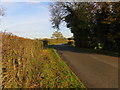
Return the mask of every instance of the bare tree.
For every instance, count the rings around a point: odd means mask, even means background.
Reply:
[[[4,10],[2,6],[0,6],[0,16],[4,16]]]
[[[50,8],[51,18],[50,22],[51,20],[52,26],[53,28],[57,29],[57,31],[61,28],[59,27],[62,21],[64,21],[66,15],[67,16],[68,15],[68,11],[65,9],[67,8],[65,8],[67,3],[63,2],[55,2],[57,3],[50,4]]]
[[[0,7],[0,21],[1,19],[1,17],[5,15],[4,10],[4,9],[1,5]],[[1,21],[0,22],[1,24]]]

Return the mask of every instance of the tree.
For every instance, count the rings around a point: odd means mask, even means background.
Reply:
[[[0,9],[0,20],[1,18],[1,17],[5,15],[4,10],[1,6]],[[1,24],[1,20],[0,22]]]
[[[61,11],[61,7],[59,3],[55,3],[57,4],[51,4],[50,6],[51,18],[50,22],[51,20],[52,26],[53,28],[57,29],[57,31],[60,29],[59,26],[61,22],[62,18],[62,12],[59,11]]]
[[[119,30],[120,26],[119,27],[120,23],[120,9],[119,5],[120,7],[120,2],[114,3],[107,3],[103,2],[105,3],[97,3],[100,8],[96,10],[96,31],[95,29],[96,34],[99,39],[100,43],[103,43],[103,49],[110,50],[118,50],[118,45],[119,47],[118,43],[118,39],[120,39],[120,36],[118,35],[120,32]]]
[[[2,7],[0,7],[0,16],[4,16],[4,11]]]
[[[87,29],[91,24],[90,21],[90,19],[88,19],[90,15],[89,13],[89,9],[91,9],[89,6],[88,8],[89,4],[93,5],[90,3],[86,3],[70,2],[57,2],[53,4],[51,8],[52,8],[51,11],[52,21],[52,25],[54,22],[54,26],[56,22],[53,20],[57,18],[58,19],[62,22],[63,21],[65,21],[68,28],[70,28],[72,33],[74,34],[74,37],[76,46],[80,46],[83,47],[87,44],[84,43],[84,41],[87,41],[88,35],[89,33]],[[54,11],[58,11],[55,13],[59,13],[59,15],[54,14],[53,15]],[[53,9],[53,7],[56,7],[56,6],[58,7]],[[88,34],[85,33],[87,32]]]
[[[65,22],[66,22],[67,27],[70,28],[70,29],[74,36],[75,44],[77,47],[92,48],[96,47],[98,44],[98,46],[102,45],[103,47],[103,49],[110,50],[117,50],[119,45],[120,33],[120,2],[96,2],[92,3],[84,2],[80,3],[76,2],[57,2],[52,4],[52,7],[57,6],[57,8],[51,9],[52,24],[56,26],[57,27],[59,27],[60,23]],[[53,19],[56,18],[59,20],[59,23],[55,24],[57,22]],[[52,14],[54,11],[55,9],[56,13],[60,13],[58,15],[56,14]],[[93,44],[94,43],[96,44]]]
[[[57,39],[64,38],[61,32],[57,31],[55,31],[52,35],[51,39],[52,38]]]
[[[4,10],[2,6],[0,6],[0,17],[5,15]]]

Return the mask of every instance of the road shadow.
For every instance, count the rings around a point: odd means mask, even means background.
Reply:
[[[52,48],[53,48],[59,51],[59,50],[64,51],[68,51],[80,53],[93,54],[98,54],[111,56],[118,57],[120,57],[119,53],[112,52],[108,51],[99,50],[95,50],[83,48],[77,48],[72,46],[64,45],[50,45],[47,47]]]

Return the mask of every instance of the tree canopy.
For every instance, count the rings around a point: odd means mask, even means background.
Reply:
[[[57,2],[50,5],[51,19],[52,24],[54,28],[59,29],[60,27],[59,28],[60,23],[65,22],[67,27],[70,28],[71,31],[74,35],[75,44],[77,47],[92,48],[100,46],[97,44],[101,44],[102,45],[102,49],[113,50],[118,50],[118,46],[120,37],[120,2]]]
[[[52,38],[56,39],[63,38],[64,38],[62,33],[58,31],[55,31],[52,35],[51,39]]]

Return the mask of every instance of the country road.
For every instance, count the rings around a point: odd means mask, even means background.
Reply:
[[[109,56],[105,55],[99,54],[88,52],[81,51],[75,48],[69,47],[62,45],[55,45],[54,47],[58,52],[61,57],[75,73],[78,77],[86,86],[86,87],[91,88],[118,88],[118,57]]]

